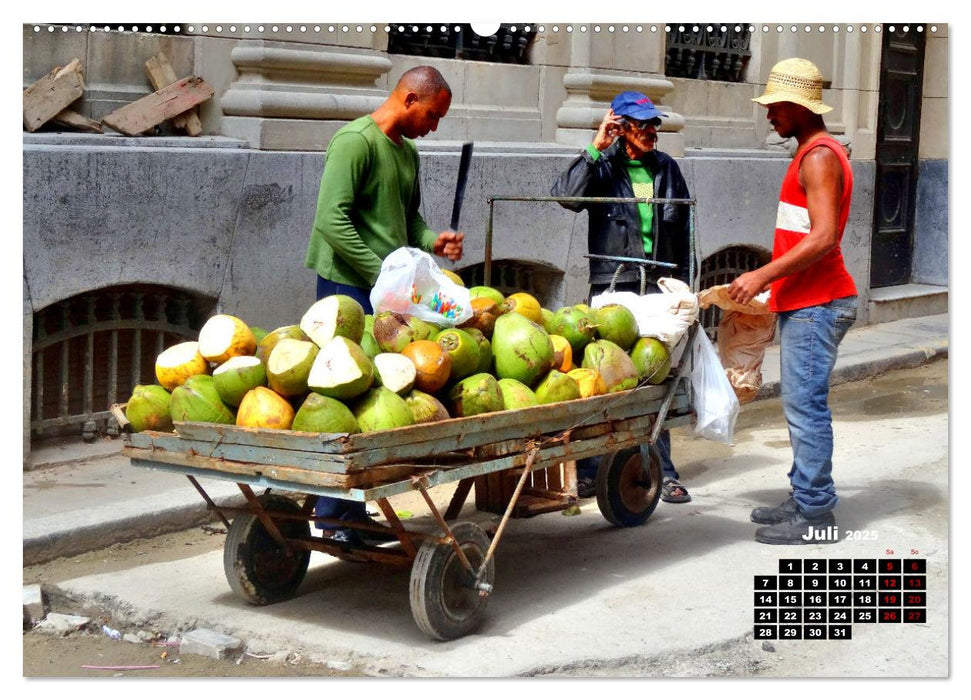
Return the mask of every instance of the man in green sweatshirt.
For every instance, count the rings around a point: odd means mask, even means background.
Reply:
[[[436,233],[427,226],[420,213],[419,156],[413,140],[435,130],[451,105],[451,90],[439,71],[429,66],[414,67],[403,74],[387,99],[373,113],[356,119],[338,130],[327,147],[314,225],[304,264],[317,272],[317,300],[338,293],[357,299],[367,313],[373,313],[369,296],[386,256],[402,246],[415,247],[455,261],[461,258],[464,233],[449,231]],[[365,503],[320,496],[315,509],[316,516],[367,523]],[[332,534],[335,539],[353,544],[362,543],[357,530],[337,528]]]
[[[451,90],[441,74],[430,66],[418,66],[403,74],[388,99],[371,114],[359,118],[342,127],[332,138],[327,149],[314,226],[304,264],[318,273],[317,299],[336,293],[346,294],[360,300],[368,313],[370,289],[378,277],[383,259],[394,250],[403,246],[415,247],[454,260],[461,259],[463,233],[448,231],[436,233],[427,226],[420,213],[419,158],[413,139],[434,131],[451,106]]]

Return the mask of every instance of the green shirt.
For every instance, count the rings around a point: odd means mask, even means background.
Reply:
[[[640,198],[654,198],[654,175],[641,160],[626,159],[625,164],[631,182],[634,196]],[[642,202],[636,204],[640,215],[642,241],[646,255],[653,252],[653,205]],[[587,151],[595,161],[600,157],[601,153],[591,144],[587,146]]]
[[[378,277],[383,259],[395,249],[405,246],[431,251],[438,234],[429,228],[419,213],[420,191],[418,178],[419,158],[415,143],[407,138],[398,146],[382,132],[370,116],[363,116],[342,127],[332,138],[327,148],[315,219],[304,264],[332,282],[370,288]]]

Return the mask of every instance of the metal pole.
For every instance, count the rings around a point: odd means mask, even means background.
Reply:
[[[493,224],[494,206],[494,198],[488,198],[489,212],[487,223],[484,254],[484,261],[483,282],[484,286],[491,286],[491,272],[492,250]]]

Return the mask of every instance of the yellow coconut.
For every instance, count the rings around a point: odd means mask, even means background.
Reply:
[[[254,355],[257,345],[256,336],[246,323],[236,317],[224,314],[219,314],[209,319],[204,325],[199,334],[199,352],[205,359],[220,365],[231,357],[237,356]]]
[[[565,337],[553,334],[550,334],[550,338],[553,343],[554,353],[554,361],[553,368],[561,372],[567,372],[573,367],[572,356],[572,348],[569,342]]]
[[[260,428],[290,429],[295,415],[294,409],[287,400],[272,390],[265,387],[257,387],[246,393],[241,402],[237,413],[236,422],[237,426]]]
[[[598,371],[592,368],[575,368],[568,372],[568,376],[573,378],[578,384],[582,399],[607,393],[607,386],[605,381]]]
[[[460,286],[465,287],[465,283],[459,275],[452,271],[443,269],[442,271],[451,281]]]
[[[199,351],[199,343],[195,341],[187,341],[170,347],[163,351],[156,359],[155,368],[156,377],[160,385],[169,391],[183,384],[189,377],[201,374],[209,374],[209,365]]]
[[[501,306],[501,310],[505,313],[512,311],[520,314],[528,318],[541,326],[543,325],[542,307],[536,298],[529,294],[524,292],[518,292],[508,296]]]

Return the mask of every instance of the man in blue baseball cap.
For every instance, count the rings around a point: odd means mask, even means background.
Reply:
[[[593,197],[687,199],[690,195],[679,167],[673,158],[655,148],[664,115],[645,94],[626,90],[614,98],[593,139],[554,184],[550,193],[555,197]],[[646,267],[649,279],[675,277],[689,284],[689,207],[674,204],[615,202],[594,204],[565,202],[561,206],[574,211],[588,210],[588,253],[597,255],[649,259],[676,264],[678,268],[659,273],[657,268]],[[670,458],[670,434],[664,429],[654,447],[663,469],[662,498],[666,502],[683,503],[691,500]],[[590,299],[609,288],[620,263],[610,260],[590,259]],[[586,459],[577,462],[578,496],[594,496],[598,459]],[[640,292],[640,271],[629,265],[616,278],[615,291]],[[642,463],[647,464],[646,446],[641,446]],[[645,291],[650,294],[660,290],[650,283]]]

